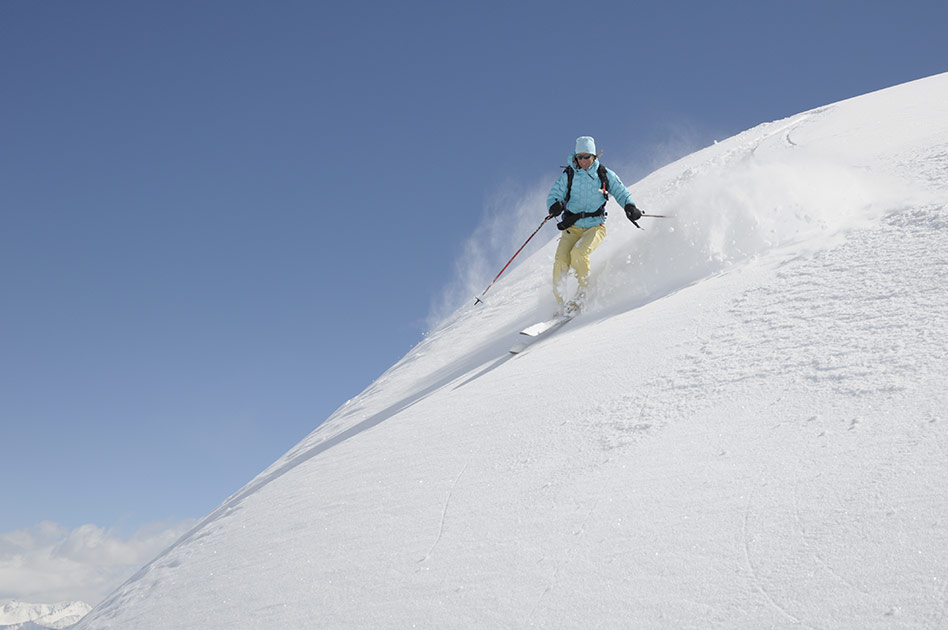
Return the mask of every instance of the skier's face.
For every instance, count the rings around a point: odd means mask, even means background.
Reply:
[[[594,155],[583,153],[585,154],[577,154],[576,156],[577,164],[583,169],[588,169],[591,165],[595,157]]]

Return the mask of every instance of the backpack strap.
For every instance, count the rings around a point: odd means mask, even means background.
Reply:
[[[567,175],[567,184],[566,193],[563,201],[564,205],[569,201],[571,193],[571,188],[575,171],[571,166],[566,166],[564,171]]]
[[[609,188],[608,175],[606,167],[600,162],[597,172],[599,178],[602,185],[601,193],[603,193],[605,201],[608,201],[609,197]]]
[[[605,212],[605,202],[598,210],[591,212],[574,213],[568,210],[564,210],[562,214],[563,218],[557,225],[558,230],[564,230],[572,226],[580,219],[584,218],[604,216],[608,213]]]

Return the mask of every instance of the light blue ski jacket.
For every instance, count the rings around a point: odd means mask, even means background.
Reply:
[[[570,198],[566,205],[566,209],[573,213],[589,213],[597,211],[603,204],[605,200],[601,189],[602,185],[597,172],[600,163],[598,158],[594,160],[591,166],[584,170],[579,168],[575,160],[575,152],[569,156],[569,163],[575,171],[571,188]],[[629,203],[633,203],[629,192],[616,173],[607,168],[608,191],[622,208]],[[568,177],[565,171],[554,184],[548,196],[547,203],[547,209],[558,201],[562,201],[566,196]],[[579,218],[575,223],[576,227],[587,228],[602,224],[605,220],[605,216]]]

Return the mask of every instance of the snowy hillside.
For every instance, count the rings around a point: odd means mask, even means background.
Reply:
[[[553,241],[511,271],[492,290],[486,305],[462,308],[380,378],[98,606],[77,629],[432,628],[947,628],[948,617],[948,73],[758,126],[664,168],[630,188],[640,208],[677,216],[636,231],[614,207],[606,241],[593,257],[595,299],[589,311],[518,356],[507,353],[520,328],[549,314]]]
[[[43,630],[50,629],[59,630],[71,627],[91,610],[91,606],[83,602],[64,602],[50,605],[44,604],[33,604],[16,601],[4,601],[0,607],[0,630]]]

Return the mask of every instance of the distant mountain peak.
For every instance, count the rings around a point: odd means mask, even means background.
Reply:
[[[70,601],[51,604],[38,604],[23,602],[16,600],[6,600],[0,606],[0,630],[42,630],[46,629],[61,630],[68,628],[76,623],[92,610],[91,605],[80,601]]]

